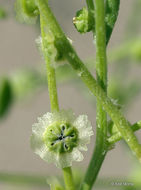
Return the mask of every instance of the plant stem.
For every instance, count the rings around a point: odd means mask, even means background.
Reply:
[[[87,5],[88,9],[88,12],[91,12],[91,16],[93,17],[94,20],[94,5],[93,0],[86,0]]]
[[[40,12],[40,13],[44,18],[50,29],[50,30],[54,35],[56,39],[57,47],[63,54],[68,61],[70,65],[71,65],[78,75],[89,89],[97,98],[101,103],[106,112],[108,113],[118,129],[124,139],[129,146],[132,151],[141,162],[141,146],[138,141],[131,128],[130,124],[125,118],[121,112],[117,107],[106,94],[104,91],[83,63],[78,56],[70,43],[62,31],[47,3],[43,0],[36,0],[36,3],[39,8]]]
[[[55,70],[51,64],[51,62],[49,54],[45,51],[48,47],[45,46],[49,45],[46,43],[46,27],[48,23],[46,22],[45,18],[42,13],[42,11],[45,9],[40,9],[43,5],[43,8],[46,8],[47,4],[44,0],[44,2],[41,0],[39,0],[37,1],[40,12],[40,17],[41,31],[44,55],[45,61],[46,61],[47,71],[48,86],[50,99],[51,107],[51,111],[59,111],[59,107],[58,100],[57,92],[56,81]],[[75,190],[73,179],[71,168],[72,167],[67,167],[62,169],[64,176],[64,180],[66,185],[66,189],[69,190]]]
[[[117,142],[122,139],[122,136],[120,132],[116,132],[116,133],[109,137],[107,140],[110,144],[113,144]],[[134,132],[140,129],[141,129],[141,121],[137,122],[131,126],[132,131]]]
[[[51,64],[52,64],[51,61],[50,57],[46,51],[47,50],[46,35],[45,29],[46,23],[44,20],[44,16],[43,18],[41,14],[40,19],[41,30],[42,42],[42,47],[45,60],[46,64],[47,76],[48,86],[50,101],[51,107],[51,111],[59,111],[58,97],[57,93],[56,80],[55,70]]]
[[[73,49],[69,47],[68,49],[67,46],[69,45],[64,43],[64,48],[63,46],[62,50],[65,49],[66,57],[70,64],[77,73],[81,78],[82,80],[89,89],[97,98],[101,103],[104,109],[110,116],[113,121],[116,125],[119,131],[126,142],[129,146],[132,151],[141,162],[141,146],[138,141],[136,137],[133,132],[129,123],[118,108],[117,108],[116,104],[115,106],[109,97],[108,97],[104,91],[96,81],[94,78],[82,62],[78,57]],[[73,56],[73,57],[70,55],[70,48],[72,52],[71,53]]]
[[[107,96],[105,92],[104,91],[91,74],[80,59],[62,31],[54,16],[51,11],[47,3],[43,0],[36,0],[37,4],[38,8],[39,6],[40,13],[44,18],[50,29],[56,38],[57,44],[63,54],[73,68],[81,78],[82,80],[90,90],[97,98],[101,103],[105,110],[110,116],[116,125],[119,131],[131,149],[135,154],[140,161],[141,159],[141,146],[138,141],[132,130],[130,125],[123,115]]]
[[[64,181],[65,181],[66,190],[75,190],[74,184],[72,183],[72,179],[73,177],[71,167],[66,167],[68,168],[63,168]]]
[[[48,87],[50,99],[51,109],[53,111],[59,111],[58,97],[57,94],[56,84],[55,69],[50,65],[50,61],[46,59],[46,66],[47,70],[48,82]]]
[[[93,33],[95,29],[95,28],[94,24],[95,25],[94,9],[94,5],[93,0],[86,0],[87,5],[88,9],[88,13],[89,17],[88,16],[88,21],[90,25],[93,25]]]
[[[107,152],[107,125],[107,115],[105,111],[104,112],[103,107],[100,100],[98,98],[97,100],[97,106],[96,127],[96,139],[94,151],[88,168],[84,179],[84,184],[86,184],[90,187],[88,188],[91,189],[96,179],[104,159]],[[107,66],[106,49],[106,45],[105,24],[105,15],[104,0],[95,0],[95,12],[96,32],[96,71],[98,84],[102,87],[106,94],[107,88]],[[81,189],[84,189],[83,184]]]

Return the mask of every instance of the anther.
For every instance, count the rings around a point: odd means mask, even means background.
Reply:
[[[68,147],[65,143],[65,148],[68,149]]]
[[[70,135],[70,137],[74,137],[74,135]]]
[[[63,124],[62,128],[63,132],[65,130],[65,126]]]

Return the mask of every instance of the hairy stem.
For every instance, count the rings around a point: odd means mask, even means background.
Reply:
[[[84,185],[87,184],[88,187],[89,185],[89,189],[91,189],[95,181],[100,169],[104,159],[107,152],[107,115],[105,111],[104,112],[103,107],[100,100],[98,98],[97,100],[97,106],[96,127],[96,141],[94,151],[88,168],[85,176],[84,181],[81,189],[84,189]],[[97,79],[98,83],[105,92],[106,94],[107,88],[107,68],[106,49],[106,45],[105,24],[105,17],[104,0],[95,0],[95,12],[96,32],[96,69]]]
[[[44,16],[43,18],[41,14],[40,19],[41,30],[42,42],[42,46],[44,47],[42,47],[45,60],[46,64],[47,74],[48,87],[50,100],[51,107],[51,111],[59,111],[58,97],[57,93],[56,80],[55,69],[52,67],[51,62],[50,55],[49,57],[46,51],[47,49],[46,38],[46,34],[45,29],[46,23],[44,19]]]
[[[106,140],[111,144],[113,144],[121,140],[122,138],[122,136],[120,132],[117,132],[115,133]],[[141,129],[141,121],[137,122],[131,126],[132,131],[134,132],[140,129]]]
[[[47,69],[47,73],[48,85],[50,100],[51,106],[51,110],[54,111],[59,111],[58,97],[57,94],[56,79],[55,70],[51,64],[51,62],[50,55],[45,51],[48,47],[47,48],[46,37],[47,24],[45,17],[42,13],[42,11],[45,9],[40,9],[43,5],[43,8],[46,8],[47,4],[44,0],[44,3],[42,0],[38,0],[36,1],[39,8],[40,14],[41,33],[42,37],[43,49],[44,56],[46,63]],[[62,169],[64,176],[65,183],[66,185],[66,189],[69,190],[75,190],[71,168],[72,167],[69,167]]]
[[[71,65],[78,75],[89,89],[97,98],[101,103],[106,112],[108,113],[113,121],[116,125],[119,131],[126,142],[129,146],[132,151],[141,162],[141,146],[138,141],[131,128],[130,124],[125,118],[121,112],[117,107],[106,94],[105,92],[98,83],[77,55],[75,51],[70,43],[62,31],[47,3],[43,0],[36,0],[37,6],[39,7],[40,13],[44,18],[50,29],[54,35],[56,39],[57,47],[63,54],[68,61],[70,65]]]
[[[94,9],[94,5],[93,0],[86,0],[87,5],[88,9],[88,13],[89,17],[88,18],[88,23],[89,21],[90,25],[93,25],[93,33],[95,29],[95,25],[94,27],[95,23]]]

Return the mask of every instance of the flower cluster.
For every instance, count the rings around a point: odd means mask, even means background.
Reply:
[[[72,165],[72,161],[79,161],[83,160],[83,156],[81,152],[79,151],[86,151],[87,149],[86,144],[88,144],[90,140],[90,136],[93,135],[92,127],[86,115],[80,115],[77,119],[74,114],[71,110],[66,111],[62,110],[59,112],[47,113],[40,118],[38,118],[38,122],[33,125],[32,131],[31,142],[31,146],[35,153],[39,155],[42,159],[46,161],[55,163],[57,167],[62,168],[68,167]]]

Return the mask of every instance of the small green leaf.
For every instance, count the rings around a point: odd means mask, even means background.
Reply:
[[[4,9],[0,7],[0,19],[2,19],[6,18],[7,14],[5,10]]]
[[[10,81],[9,83],[8,79],[1,79],[0,84],[0,118],[6,114],[9,109],[10,106],[12,102],[13,97],[12,95],[12,91]]]
[[[107,45],[109,41],[114,27],[116,21],[118,16],[119,7],[120,3],[120,0],[107,0],[106,3],[106,14],[105,18],[106,26],[106,43]]]

